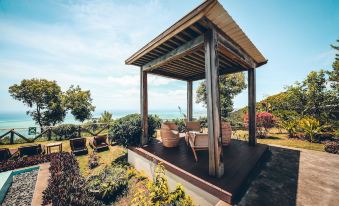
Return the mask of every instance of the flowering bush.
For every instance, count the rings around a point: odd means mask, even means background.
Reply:
[[[268,129],[274,127],[275,123],[276,123],[276,119],[273,114],[272,114],[268,112],[259,112],[257,113],[256,114],[256,130],[258,137],[266,137],[267,133],[268,133]],[[247,129],[248,127],[248,123],[249,119],[248,114],[245,114],[244,119],[244,123],[246,127]]]

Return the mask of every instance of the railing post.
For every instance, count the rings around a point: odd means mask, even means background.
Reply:
[[[78,130],[78,137],[81,137],[81,125],[79,125]]]
[[[52,140],[51,139],[51,128],[49,126],[47,135],[48,137],[48,141]]]
[[[11,129],[10,138],[10,144],[14,144],[14,136],[15,132],[14,134],[14,129]]]

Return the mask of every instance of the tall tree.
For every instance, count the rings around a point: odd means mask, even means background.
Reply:
[[[40,127],[55,125],[56,124],[63,121],[66,114],[66,112],[62,105],[62,92],[60,88],[55,81],[50,81],[43,79],[31,79],[29,80],[22,80],[20,84],[15,84],[9,87],[9,92],[12,97],[17,100],[21,101],[30,108],[27,112]]]
[[[336,55],[335,60],[332,65],[333,70],[328,72],[329,76],[329,80],[331,81],[331,87],[335,90],[336,90],[337,95],[339,95],[339,46],[333,45],[330,46],[338,52],[334,55]],[[339,44],[339,39],[337,41]]]
[[[220,98],[221,116],[224,118],[228,117],[229,113],[233,111],[233,98],[242,91],[246,88],[245,77],[244,73],[234,73],[236,74],[232,74],[219,76],[219,82]],[[206,108],[207,102],[206,85],[206,81],[200,83],[197,90],[196,99],[196,103],[202,103]]]
[[[96,109],[95,108],[92,104],[92,100],[91,95],[89,90],[83,92],[79,86],[75,87],[72,85],[65,93],[64,98],[64,102],[66,109],[71,111],[71,113],[75,118],[75,119],[80,121],[82,122],[87,119],[88,119],[92,116],[92,112]]]

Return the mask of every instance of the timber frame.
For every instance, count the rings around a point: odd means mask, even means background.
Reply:
[[[187,81],[187,119],[192,121],[193,115],[193,104],[192,89],[194,81],[204,79],[206,80],[207,97],[207,109],[209,140],[209,174],[213,176],[221,177],[224,173],[221,138],[221,121],[219,91],[219,75],[222,75],[239,72],[248,72],[248,85],[249,145],[255,146],[256,142],[256,118],[255,106],[256,102],[255,87],[255,69],[260,66],[267,63],[267,61],[217,0],[207,0],[145,46],[125,61],[126,64],[134,65],[140,67],[140,83],[141,81],[140,97],[142,121],[142,128],[141,145],[147,144],[148,140],[148,100],[147,75],[152,74]]]

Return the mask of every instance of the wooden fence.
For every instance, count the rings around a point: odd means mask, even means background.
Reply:
[[[45,135],[46,135],[48,141],[52,140],[52,133],[53,133],[58,136],[52,129],[58,126],[51,126],[49,127],[44,127],[44,129],[42,133],[36,135],[32,138],[25,136],[24,135],[19,133],[18,130],[22,130],[24,128],[20,128],[0,129],[2,130],[6,130],[7,132],[3,133],[5,134],[0,135],[0,143],[3,139],[3,138],[9,135],[9,144],[14,144],[15,136],[16,136],[24,140],[25,142],[30,143],[34,142]],[[78,125],[78,137],[81,137],[82,133],[82,132],[86,132],[90,134],[92,136],[96,136],[98,135],[107,129],[109,129],[110,124],[100,123],[94,123],[90,125],[104,125],[97,131],[92,131],[86,127],[90,126],[88,125]]]

